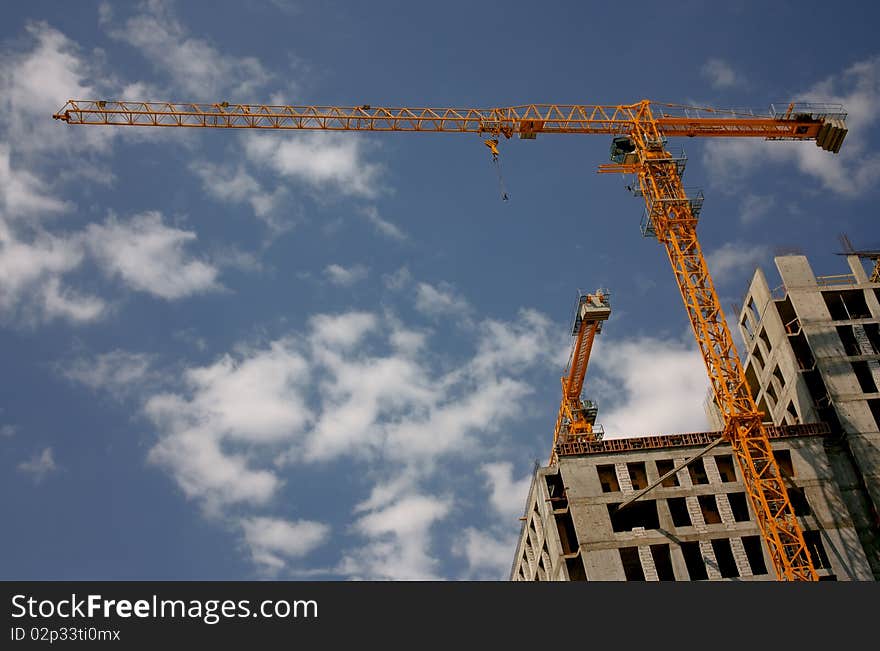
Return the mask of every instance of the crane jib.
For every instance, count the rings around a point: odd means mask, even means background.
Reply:
[[[412,131],[482,133],[533,139],[540,133],[599,134],[632,134],[648,119],[662,135],[669,137],[741,137],[775,139],[814,140],[824,149],[837,153],[847,132],[843,108],[823,105],[817,110],[776,115],[657,104],[654,116],[649,109],[655,105],[645,101],[637,104],[612,106],[535,104],[498,108],[424,108],[357,106],[297,106],[217,103],[211,104],[101,100],[69,100],[53,117],[69,124],[128,126],[317,130]]]

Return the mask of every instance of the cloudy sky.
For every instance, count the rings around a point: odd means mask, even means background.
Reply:
[[[500,176],[477,135],[253,132],[75,127],[50,119],[68,98],[353,105],[487,107],[532,102],[617,104],[641,100],[763,108],[793,99],[844,102],[851,131],[838,157],[807,143],[687,141],[686,185],[705,190],[700,234],[725,310],[739,301],[757,264],[774,279],[773,254],[796,249],[809,255],[817,274],[844,273],[837,236],[845,231],[856,245],[877,247],[880,90],[879,12],[871,3],[732,2],[708,11],[702,1],[615,8],[568,3],[416,3],[170,1],[3,3],[0,31],[0,352],[4,368],[0,405],[0,576],[6,579],[506,579],[532,466],[548,457],[577,291],[611,290],[613,313],[594,350],[585,393],[600,402],[600,419],[611,437],[705,430],[702,402],[707,384],[663,248],[638,232],[643,206],[624,190],[625,179],[595,174],[611,143],[602,136],[548,136],[502,143]]]

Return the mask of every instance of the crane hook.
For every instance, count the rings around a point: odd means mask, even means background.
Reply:
[[[490,138],[492,139],[487,139],[483,142],[490,149],[492,156],[493,162],[497,162],[499,154],[498,146],[499,140],[496,138]]]

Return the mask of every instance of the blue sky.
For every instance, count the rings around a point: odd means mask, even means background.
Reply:
[[[594,350],[585,393],[600,401],[600,420],[611,437],[704,430],[705,375],[662,247],[638,233],[643,206],[624,191],[625,179],[595,174],[611,143],[602,136],[549,136],[501,143],[501,170],[510,201],[502,201],[489,153],[474,134],[267,133],[74,127],[50,119],[68,98],[307,104],[482,107],[524,103],[628,103],[640,100],[760,108],[794,99],[844,102],[851,131],[837,157],[808,143],[688,141],[685,184],[705,190],[700,236],[725,309],[738,302],[757,264],[774,277],[772,258],[780,250],[801,250],[819,274],[846,273],[836,236],[845,231],[857,246],[878,247],[877,204],[880,60],[873,3],[667,3],[447,3],[231,2],[75,3],[33,1],[0,9],[0,348],[5,372],[0,391],[0,576],[6,579],[506,579],[532,464],[548,457],[577,290],[610,289],[614,311]]]

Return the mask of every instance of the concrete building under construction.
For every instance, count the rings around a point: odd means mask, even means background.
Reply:
[[[870,281],[858,256],[847,256],[851,274],[816,278],[804,256],[784,256],[774,259],[783,283],[772,291],[760,269],[755,272],[738,319],[745,344],[744,369],[750,392],[766,418],[768,436],[820,580],[880,580],[880,333],[880,285]],[[775,574],[729,445],[723,442],[621,510],[617,507],[719,438],[720,431],[624,439],[558,441],[556,462],[534,472],[510,580],[775,580]],[[710,402],[706,411],[715,426],[722,428],[718,412]]]

